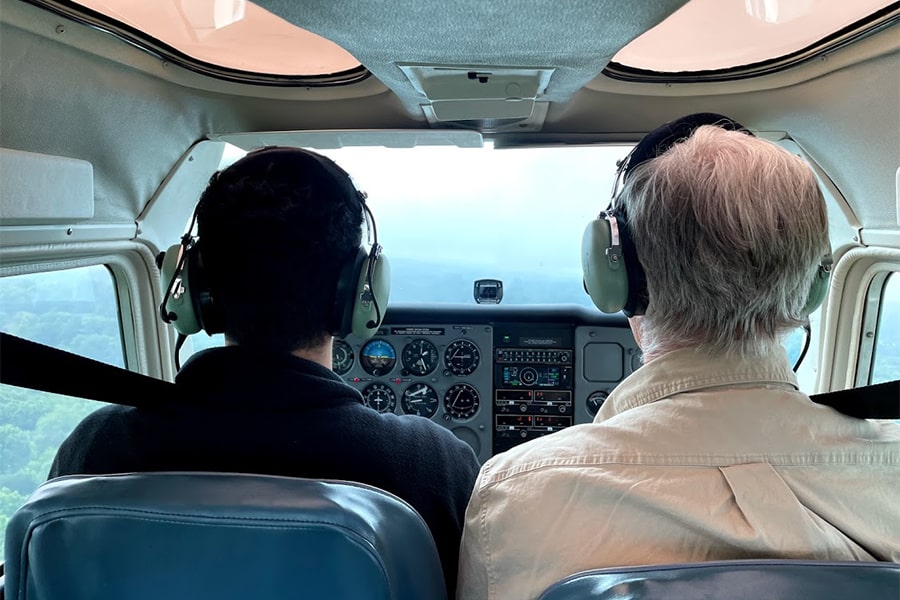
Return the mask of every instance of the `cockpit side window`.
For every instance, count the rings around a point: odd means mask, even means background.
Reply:
[[[121,367],[125,364],[116,288],[110,271],[101,264],[73,269],[0,277],[0,328],[4,332]],[[8,519],[35,488],[45,480],[58,447],[84,416],[100,407],[102,403],[0,384],[0,561],[3,561],[3,540]]]

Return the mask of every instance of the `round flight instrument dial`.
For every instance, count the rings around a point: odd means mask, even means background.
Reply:
[[[467,419],[473,416],[478,410],[480,401],[478,393],[473,386],[466,383],[459,383],[450,387],[447,391],[444,397],[444,406],[447,412],[455,419]]]
[[[478,348],[472,341],[465,339],[459,339],[450,343],[445,350],[445,362],[447,367],[454,375],[463,376],[472,374],[480,363],[480,354]]]
[[[403,393],[401,400],[401,407],[404,413],[417,415],[429,418],[433,416],[437,410],[439,401],[437,393],[430,385],[420,382],[409,386]]]
[[[401,357],[404,368],[412,374],[418,376],[424,376],[434,371],[438,364],[439,360],[439,355],[437,349],[433,343],[425,339],[415,339],[404,347]]]
[[[385,340],[375,339],[366,343],[362,348],[360,354],[360,364],[367,373],[376,377],[384,375],[390,372],[393,368],[396,362],[396,352],[392,345]]]
[[[382,413],[393,412],[396,405],[396,396],[393,390],[385,384],[381,383],[372,383],[364,388],[362,391],[363,400],[365,405]]]
[[[333,370],[337,375],[342,375],[348,372],[352,367],[354,363],[354,354],[351,346],[346,342],[336,338],[333,342],[332,354]]]

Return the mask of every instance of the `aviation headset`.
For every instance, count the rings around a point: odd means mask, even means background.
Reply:
[[[637,166],[664,153],[678,142],[690,136],[701,125],[715,125],[731,131],[740,131],[752,136],[751,132],[738,123],[722,115],[711,113],[696,113],[667,123],[646,135],[619,164],[609,207],[588,224],[583,235],[581,255],[585,290],[599,310],[606,313],[624,312],[627,317],[645,314],[648,302],[646,276],[638,259],[629,229],[626,210],[622,202],[616,202],[620,185]],[[832,260],[830,254],[823,257],[812,283],[804,309],[804,314],[809,315],[821,304],[827,292]]]
[[[338,276],[331,313],[327,326],[331,334],[342,337],[351,333],[362,339],[367,339],[376,333],[383,319],[390,291],[390,265],[378,241],[374,218],[366,202],[367,195],[355,187],[349,175],[338,165],[326,157],[299,148],[283,147],[269,147],[250,152],[230,169],[246,161],[264,159],[287,160],[299,154],[314,160],[331,176],[341,189],[352,190],[363,208],[368,233],[372,236],[370,251],[362,245],[342,262]],[[156,260],[161,270],[161,280],[165,286],[163,300],[159,308],[162,320],[173,325],[178,333],[185,336],[204,330],[210,335],[224,331],[225,322],[221,307],[216,304],[202,261],[202,241],[193,234],[198,212],[196,207],[190,223],[179,243],[173,245]]]

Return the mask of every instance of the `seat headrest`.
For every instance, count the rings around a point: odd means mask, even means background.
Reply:
[[[8,597],[36,599],[177,598],[303,598],[410,600],[447,597],[434,540],[421,517],[405,502],[376,488],[354,483],[239,474],[186,473],[154,473],[98,476],[72,476],[51,480],[40,487],[8,523],[6,543]]]
[[[844,600],[848,598],[866,598],[870,600],[896,600],[900,582],[900,564],[868,562],[816,561],[777,559],[760,559],[606,568],[586,571],[570,576],[551,586],[540,596],[538,600],[614,600],[625,598],[632,600],[692,600],[696,598],[726,598],[733,600],[815,598],[819,600]]]

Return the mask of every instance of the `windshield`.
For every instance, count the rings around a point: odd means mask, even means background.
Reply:
[[[331,157],[350,173],[359,188],[367,193],[377,224],[377,233],[392,266],[391,303],[474,303],[473,288],[476,279],[497,279],[503,282],[503,304],[574,304],[593,306],[583,290],[580,257],[581,236],[584,228],[609,202],[617,161],[627,154],[631,146],[574,146],[496,150],[488,144],[482,148],[432,147],[398,148],[351,147],[318,151]]]

